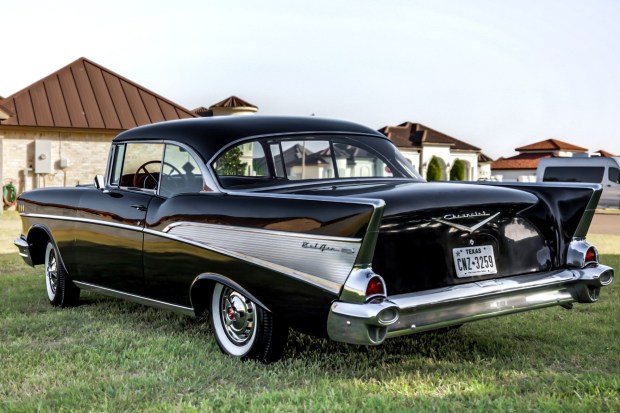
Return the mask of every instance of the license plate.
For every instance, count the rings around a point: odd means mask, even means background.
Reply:
[[[497,273],[497,269],[492,246],[488,245],[483,246],[476,246],[461,248],[454,248],[453,253],[454,263],[457,277],[461,278],[466,277],[470,277]]]

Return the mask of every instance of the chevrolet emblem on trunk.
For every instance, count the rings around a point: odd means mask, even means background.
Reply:
[[[472,233],[491,221],[501,213],[499,211],[490,217],[488,213],[484,212],[478,212],[455,215],[456,214],[448,214],[441,218],[434,218],[434,220],[441,223],[466,232]],[[463,225],[449,221],[455,219],[463,219],[477,217],[485,217],[487,216],[489,217],[471,226]]]

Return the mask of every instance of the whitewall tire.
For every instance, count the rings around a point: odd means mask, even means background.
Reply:
[[[45,281],[48,300],[53,306],[68,307],[78,305],[80,291],[70,279],[64,267],[59,255],[58,250],[52,242],[49,240],[46,247],[44,264],[45,268]]]
[[[253,358],[265,362],[271,362],[281,358],[288,333],[288,328],[268,312],[237,291],[227,286],[217,283],[214,287],[211,300],[210,313],[210,320],[216,340],[221,350],[226,354],[244,359]]]

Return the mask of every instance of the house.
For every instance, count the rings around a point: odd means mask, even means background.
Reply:
[[[588,149],[569,143],[555,139],[548,139],[542,141],[520,147],[514,149],[520,154],[507,158],[501,158],[491,163],[491,171],[492,179],[502,181],[514,181],[535,182],[536,176],[536,170],[540,159],[551,157],[561,157],[588,156]]]
[[[419,123],[405,122],[395,126],[386,126],[378,130],[390,139],[405,157],[423,177],[426,177],[427,167],[433,156],[439,161],[442,180],[448,180],[451,167],[458,158],[465,164],[465,180],[477,180],[485,173],[480,171],[478,162],[481,149],[457,139],[437,131]]]
[[[478,155],[478,180],[491,180],[491,166],[493,159],[481,152]]]
[[[90,60],[82,57],[44,78],[7,97],[0,99],[0,181],[4,186],[11,181],[18,193],[35,188],[50,186],[69,186],[92,183],[95,175],[104,173],[110,142],[121,131],[137,126],[161,121],[197,117],[194,113]]]
[[[591,153],[590,156],[609,157],[613,157],[617,156],[605,150],[601,149]]]

